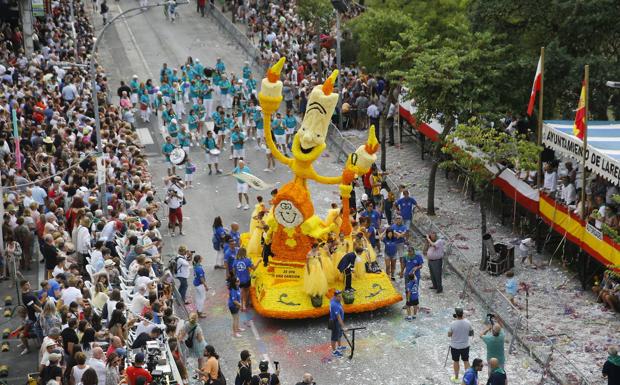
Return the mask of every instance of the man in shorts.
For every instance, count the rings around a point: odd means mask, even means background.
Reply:
[[[293,136],[295,133],[297,126],[297,120],[293,114],[292,109],[288,109],[285,116],[283,121],[285,128],[285,140],[287,146],[291,145]]]
[[[258,150],[261,148],[261,139],[264,139],[264,130],[263,121],[262,110],[261,106],[256,106],[253,115],[253,120],[255,125],[256,131],[256,145],[255,149]]]
[[[202,146],[205,150],[206,154],[206,159],[209,170],[209,175],[213,173],[212,166],[217,174],[222,174],[222,172],[219,168],[218,164],[219,160],[219,149],[213,134],[212,130],[207,131],[207,136],[203,139]]]
[[[459,383],[459,361],[462,360],[464,365],[464,369],[466,370],[470,368],[469,359],[469,337],[473,336],[474,332],[471,324],[468,320],[464,319],[463,308],[455,308],[455,312],[453,316],[455,319],[450,325],[448,335],[451,339],[450,346],[450,351],[452,356],[454,375],[451,379],[453,383]]]
[[[179,234],[184,235],[182,231],[182,220],[183,222],[182,206],[184,203],[183,184],[179,176],[174,175],[165,179],[165,183],[167,190],[165,201],[169,208],[169,229],[171,237],[175,237],[175,230],[178,225],[179,228]]]
[[[276,117],[271,124],[271,128],[275,138],[275,143],[277,148],[279,148],[282,153],[285,154],[287,153],[286,144],[286,132],[282,118],[281,113],[277,112]]]
[[[245,157],[245,151],[244,147],[245,135],[241,130],[239,126],[235,125],[231,134],[231,140],[233,147],[233,158],[234,166],[236,167],[239,160],[243,160]]]
[[[237,179],[237,189],[239,204],[237,205],[237,209],[241,209],[248,210],[249,208],[249,195],[248,197],[249,185],[245,181],[239,178],[235,178]],[[245,164],[244,160],[239,160],[237,166],[233,170],[233,174],[239,174],[244,172],[249,174],[250,170]],[[245,198],[246,204],[243,204],[243,198]]]
[[[172,152],[175,148],[175,146],[172,142],[172,138],[170,136],[166,136],[165,141],[165,142],[162,147],[162,152],[165,157],[167,165],[167,170],[168,176],[176,174],[175,173],[175,166],[171,161],[170,156]]]
[[[336,290],[330,302],[330,314],[329,323],[331,327],[331,339],[330,337],[332,351],[332,355],[336,357],[343,357],[342,351],[347,349],[342,343],[343,330],[345,329],[344,320],[344,312],[342,304],[342,293],[340,290]]]

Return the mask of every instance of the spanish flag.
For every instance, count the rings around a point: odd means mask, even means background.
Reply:
[[[586,94],[586,86],[583,82],[582,86],[574,123],[573,130],[573,135],[582,140],[583,140],[585,134],[586,126],[586,108],[585,104]]]

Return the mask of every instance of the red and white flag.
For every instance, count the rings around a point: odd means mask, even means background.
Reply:
[[[531,93],[527,111],[528,116],[531,116],[534,108],[536,98],[536,94],[540,91],[541,87],[542,71],[542,56],[539,59],[535,76]]]

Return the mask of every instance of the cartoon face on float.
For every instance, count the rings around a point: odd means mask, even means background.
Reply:
[[[309,95],[306,112],[302,121],[300,128],[293,138],[292,153],[296,160],[311,162],[317,159],[326,147],[325,141],[330,122],[338,101],[338,94],[332,92],[334,83],[338,75],[338,71],[334,71],[323,85],[315,86]]]
[[[303,223],[303,215],[300,210],[296,207],[294,203],[288,200],[282,200],[275,206],[274,211],[274,215],[277,222],[281,225],[288,228],[293,228],[298,226]]]

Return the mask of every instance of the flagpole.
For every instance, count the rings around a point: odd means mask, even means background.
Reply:
[[[584,110],[585,114],[584,119],[583,147],[583,159],[582,182],[582,190],[581,194],[582,210],[582,219],[585,220],[587,215],[586,210],[586,168],[587,156],[588,116],[588,109],[589,73],[589,65],[585,65],[584,85],[585,89],[584,104]]]
[[[538,123],[537,130],[537,145],[540,146],[542,145],[542,137],[543,115],[543,108],[544,74],[544,54],[545,46],[541,47],[540,59],[541,65],[539,105]],[[537,174],[537,186],[542,186],[542,154],[539,155]]]

